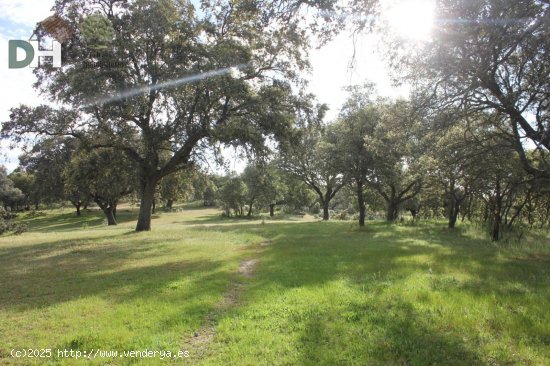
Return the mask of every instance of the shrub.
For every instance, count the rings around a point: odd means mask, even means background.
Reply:
[[[16,218],[17,216],[18,215],[10,211],[5,210],[3,207],[0,207],[0,219],[3,220],[11,220]]]
[[[6,210],[0,206],[0,235],[10,231],[16,234],[20,234],[28,230],[27,225],[19,223],[14,223],[13,221],[17,216],[16,214]]]
[[[347,210],[343,210],[339,212],[336,216],[337,219],[340,220],[347,220],[348,218],[348,214]]]
[[[15,235],[19,235],[27,231],[28,231],[28,227],[26,224],[20,223],[13,223],[12,226],[11,230]]]
[[[27,213],[27,218],[32,218],[46,216],[46,213],[41,211],[31,210],[31,211]]]
[[[321,203],[317,202],[311,207],[310,212],[313,214],[319,214],[321,210],[320,204]]]

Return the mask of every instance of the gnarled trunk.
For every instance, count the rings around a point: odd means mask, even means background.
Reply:
[[[107,222],[109,226],[113,225],[117,225],[116,218],[116,212],[117,200],[105,199],[102,198],[98,196],[97,195],[94,199],[94,200],[106,216]]]
[[[117,225],[116,218],[115,220],[114,208],[113,206],[109,206],[104,209],[103,210],[104,213],[107,219],[108,226]]]

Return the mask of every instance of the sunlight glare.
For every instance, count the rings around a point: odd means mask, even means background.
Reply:
[[[433,26],[435,9],[435,4],[433,0],[398,0],[390,5],[387,10],[387,21],[392,30],[402,37],[408,39],[421,41],[428,40]]]

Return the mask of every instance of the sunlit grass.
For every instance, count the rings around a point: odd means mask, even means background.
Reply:
[[[120,211],[118,227],[105,227],[100,213],[87,213],[80,218],[58,211],[28,220],[30,233],[0,237],[0,362],[28,364],[30,360],[14,360],[8,355],[12,348],[44,348],[138,350],[142,349],[175,351],[187,348],[191,356],[185,363],[224,365],[280,365],[451,364],[547,364],[550,357],[550,258],[543,238],[523,250],[520,244],[505,248],[493,246],[472,226],[449,232],[442,223],[425,223],[409,227],[368,221],[366,229],[359,229],[350,222],[316,222],[296,220],[255,220],[221,219],[216,210],[196,208],[181,212],[161,213],[154,219],[152,233],[133,233],[135,212]],[[208,320],[214,324],[215,338],[204,347],[206,354],[189,347],[189,340]],[[112,359],[81,360],[81,364],[182,364],[181,360],[154,359]],[[234,281],[246,284],[235,304],[220,311],[219,305]],[[237,273],[240,261],[253,257],[260,259],[254,277],[243,280]],[[75,364],[74,359],[51,359],[52,364]]]

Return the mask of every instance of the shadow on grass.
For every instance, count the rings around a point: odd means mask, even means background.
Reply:
[[[496,339],[505,333],[537,350],[543,349],[550,336],[550,329],[540,324],[536,330],[534,319],[544,319],[550,296],[549,261],[539,257],[534,261],[520,260],[502,254],[485,240],[465,237],[460,231],[431,225],[405,227],[376,222],[360,230],[346,223],[272,223],[267,224],[213,225],[209,229],[224,232],[252,232],[264,237],[271,242],[263,249],[260,265],[246,295],[246,301],[256,309],[280,301],[296,291],[312,289],[315,294],[343,280],[350,291],[366,291],[369,300],[354,304],[336,298],[330,303],[340,311],[333,313],[313,302],[309,305],[320,312],[309,319],[298,318],[304,329],[298,343],[292,345],[303,355],[297,364],[365,364],[366,360],[375,364],[421,365],[426,364],[488,364],[490,358],[477,346],[475,340],[488,334]],[[438,312],[453,314],[455,297],[474,308],[488,306],[489,314],[478,318],[483,330],[473,329],[464,341],[464,329],[470,321],[460,313],[456,322],[444,320]],[[415,293],[419,296],[413,303],[400,296],[400,291],[417,291],[402,286],[414,277],[422,288]],[[497,363],[520,363],[524,361],[510,348],[498,355]],[[237,319],[250,317],[245,307],[230,315]],[[361,321],[368,329],[369,334],[361,334]],[[349,321],[342,313],[354,314]],[[439,299],[437,305],[431,302],[432,297]],[[288,320],[271,320],[276,324]],[[420,311],[424,305],[428,310]]]
[[[265,223],[273,223],[283,221],[290,221],[300,223],[304,219],[300,216],[292,215],[277,215],[273,217],[256,215],[250,217],[244,216],[240,217],[236,216],[227,217],[222,215],[221,213],[210,214],[199,216],[192,219],[184,219],[173,221],[173,223],[186,225],[187,226],[194,226],[203,224],[208,225],[214,224],[225,225],[237,224],[258,223],[264,222]]]
[[[370,297],[347,303],[334,299],[339,310],[336,314],[322,308],[317,315],[301,320],[303,329],[296,344],[290,344],[300,352],[298,364],[365,364],[365,359],[380,364],[484,364],[484,360],[471,342],[464,341],[452,323],[447,330],[434,324],[434,317],[421,311],[397,292],[386,298],[389,289],[413,276],[422,275],[432,278],[428,292],[434,294],[469,296],[481,300],[493,292],[508,305],[524,302],[527,311],[542,312],[538,308],[549,301],[543,297],[549,292],[548,260],[528,261],[501,257],[496,249],[482,240],[462,237],[460,232],[432,226],[404,227],[382,223],[369,223],[365,229],[359,230],[347,222],[288,223],[272,221],[262,224],[259,220],[225,219],[211,215],[181,222],[197,226],[184,229],[195,232],[206,229],[226,233],[254,233],[266,240],[256,275],[244,295],[247,304],[260,304],[270,298],[282,296],[294,289],[321,289],[335,281],[345,281],[347,288],[353,291],[365,286]],[[3,249],[1,261],[0,276],[3,280],[3,293],[0,297],[0,309],[19,310],[44,307],[86,296],[105,296],[121,302],[129,299],[162,297],[169,302],[188,301],[176,289],[171,293],[172,282],[185,278],[192,278],[192,286],[187,292],[191,297],[215,294],[220,284],[228,281],[229,274],[222,269],[223,262],[207,260],[180,261],[129,268],[122,267],[131,259],[167,255],[174,249],[164,245],[155,246],[138,240],[130,245],[86,245],[92,241],[112,238],[114,243],[121,240],[116,236],[62,241],[54,244]],[[65,348],[86,348],[94,345],[93,340],[74,338]],[[509,324],[522,323],[532,327],[523,313],[509,312]],[[517,330],[522,341],[538,349],[541,341],[533,340],[523,330]],[[246,311],[246,305],[224,315],[238,321],[240,313]],[[157,326],[165,327],[178,321],[176,314],[174,319],[166,319]],[[466,279],[451,281],[455,272],[463,274]],[[499,329],[484,330],[497,338]],[[526,293],[536,296],[535,300],[527,303]],[[370,327],[367,333],[362,331],[362,325]],[[329,349],[335,344],[343,349]],[[209,311],[197,307],[194,311]],[[546,339],[542,328],[542,342]],[[354,339],[347,345],[345,339]]]
[[[29,226],[29,232],[61,232],[72,231],[89,227],[106,226],[106,220],[104,215],[101,211],[95,210],[83,210],[81,216],[77,216],[74,212],[28,218],[24,217],[19,221]],[[120,224],[129,222],[137,219],[137,212],[128,210],[124,210],[117,213],[117,222]],[[159,216],[154,216],[155,218]]]
[[[58,241],[54,243],[2,249],[1,256],[0,277],[2,281],[0,301],[0,309],[22,311],[32,308],[41,308],[75,299],[97,295],[104,296],[121,302],[132,298],[152,296],[172,281],[188,277],[196,277],[199,287],[211,282],[216,278],[227,277],[227,273],[218,272],[221,262],[206,260],[179,261],[156,264],[144,264],[138,267],[125,268],[128,264],[135,265],[147,259],[169,254],[173,247],[169,246],[170,242],[165,240],[156,247],[149,242],[135,242],[130,245],[120,245],[120,238],[111,235],[103,237],[83,238],[75,240]],[[111,238],[113,243],[93,244],[98,240],[103,241],[107,238]]]
[[[254,222],[232,224],[228,222],[218,225],[209,225],[208,230],[231,233],[253,233],[266,238],[271,244],[266,247],[262,255],[262,270],[271,272],[270,280],[276,280],[284,287],[294,287],[299,277],[299,285],[318,285],[334,279],[344,272],[352,280],[365,280],[364,274],[390,275],[395,279],[401,279],[417,273],[431,273],[441,275],[457,272],[469,275],[472,280],[462,283],[462,288],[476,295],[483,295],[493,291],[502,295],[513,294],[518,289],[507,292],[507,285],[521,283],[533,292],[549,288],[548,272],[550,257],[542,256],[520,258],[500,255],[499,250],[483,239],[464,237],[460,231],[431,225],[408,227],[402,227],[381,222],[372,224],[361,230],[341,222],[314,222],[288,223],[272,221],[265,224]],[[423,260],[408,260],[416,257],[424,257]],[[199,226],[189,230],[201,230]]]
[[[340,312],[355,315],[346,319],[339,319],[342,324],[337,329],[333,326],[335,314],[321,313],[306,321],[298,346],[301,356],[300,365],[471,365],[487,365],[480,356],[479,351],[468,346],[460,339],[436,329],[409,303],[397,299],[383,306],[358,306],[351,304]],[[357,322],[368,318],[368,329],[358,327]],[[350,334],[345,334],[353,329],[353,339],[351,344],[334,340],[350,339]],[[331,342],[335,348],[325,347]]]

